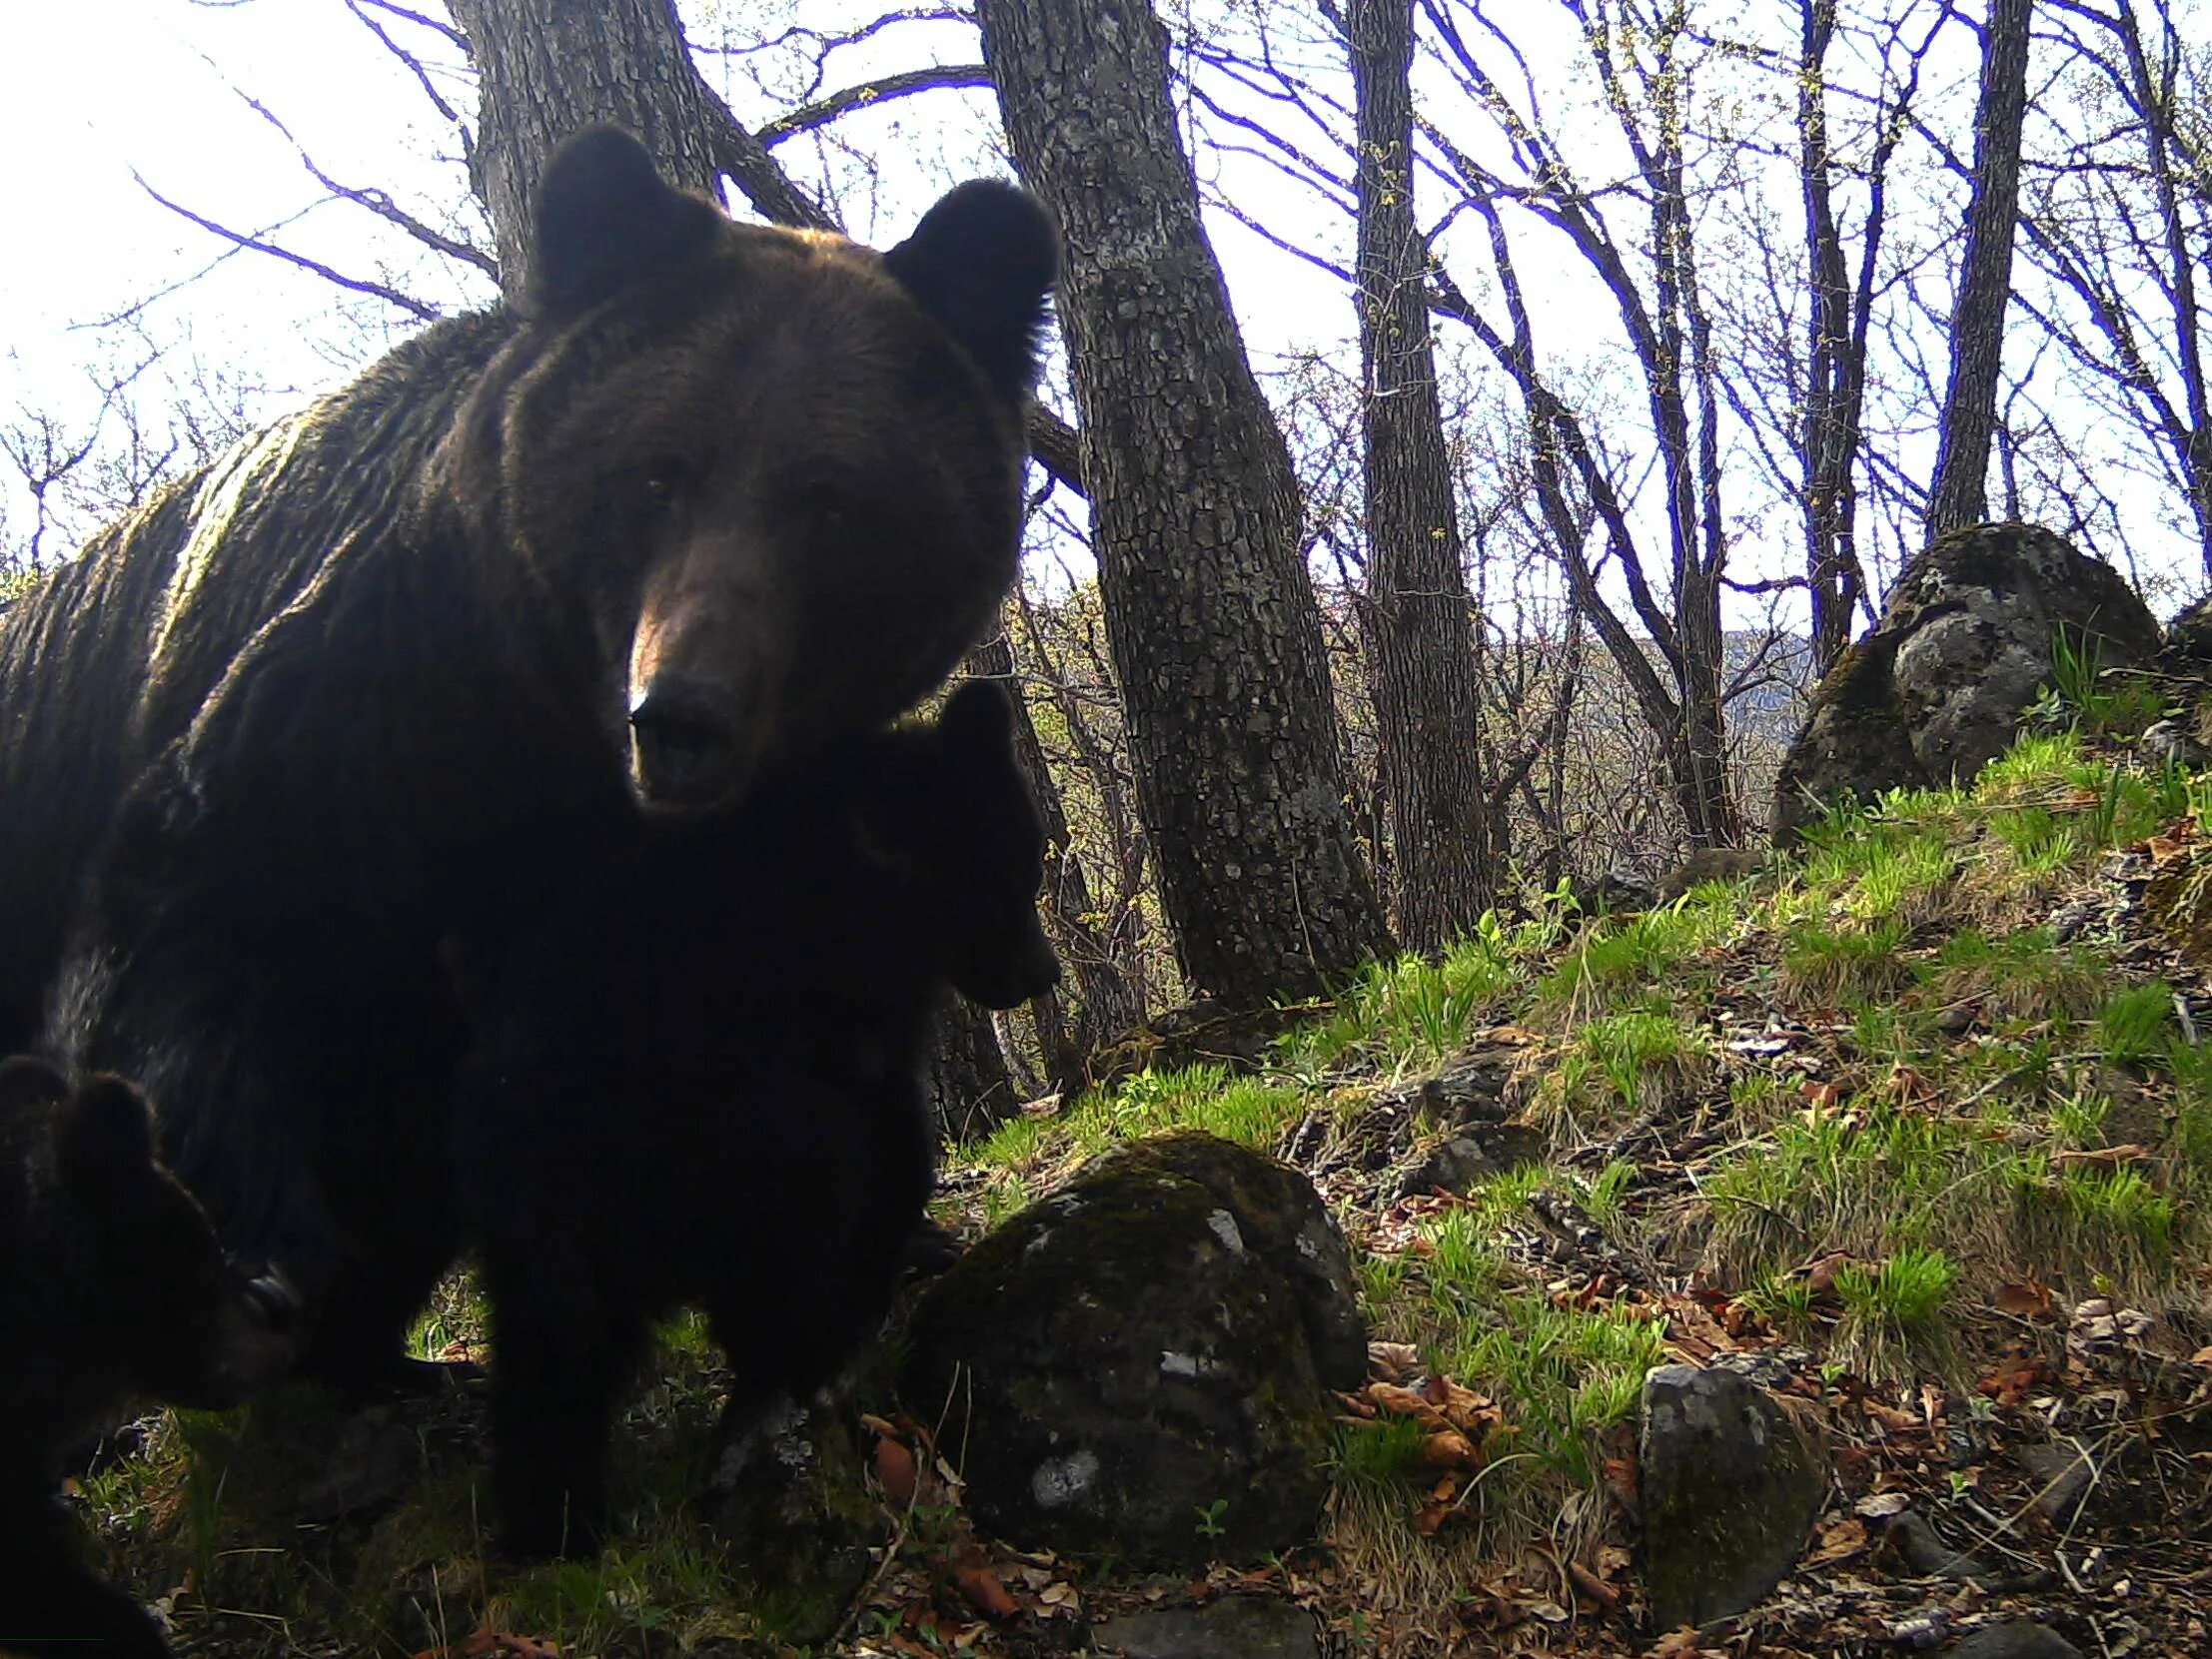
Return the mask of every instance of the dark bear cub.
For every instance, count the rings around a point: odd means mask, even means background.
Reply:
[[[139,1092],[114,1077],[96,1076],[74,1093],[58,1069],[20,1056],[0,1064],[0,1652],[163,1656],[169,1650],[154,1622],[130,1597],[93,1577],[79,1559],[70,1521],[56,1497],[56,1458],[135,1395],[206,1408],[227,1407],[276,1377],[291,1359],[282,1289],[246,1279],[228,1263],[200,1207],[155,1160],[150,1114]]]
[[[496,1507],[507,1547],[523,1555],[591,1547],[602,1526],[609,1418],[657,1319],[683,1304],[703,1307],[733,1375],[728,1421],[741,1424],[784,1395],[802,1401],[840,1370],[878,1326],[934,1181],[934,1132],[919,1079],[942,987],[1006,1008],[1046,990],[1059,972],[1036,912],[1045,841],[1012,749],[1009,705],[998,686],[974,681],[954,692],[937,720],[851,740],[773,773],[735,816],[665,831],[642,855],[594,880],[526,941],[494,962],[476,994],[481,1028],[455,1110],[459,1189],[472,1206],[492,1313]]]

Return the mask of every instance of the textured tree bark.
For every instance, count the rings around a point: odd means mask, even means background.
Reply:
[[[935,1044],[925,1084],[941,1137],[949,1143],[982,1136],[1012,1115],[1021,1102],[989,1012],[950,992],[939,1009]]]
[[[1801,0],[1797,111],[1800,181],[1806,229],[1809,270],[1804,409],[1800,446],[1805,470],[1804,509],[1815,675],[1823,675],[1847,645],[1864,592],[1864,578],[1856,541],[1856,475],[1864,379],[1864,332],[1854,313],[1842,239],[1833,204],[1834,160],[1826,117],[1826,61],[1836,31],[1836,0]],[[1869,255],[1880,234],[1881,173],[1873,173],[1874,208],[1867,231]]]
[[[1055,216],[1065,243],[1059,311],[1068,334],[1110,644],[1124,697],[1140,805],[1153,840],[1163,904],[1187,983],[1236,1005],[1319,990],[1388,947],[1390,939],[1344,808],[1335,719],[1316,603],[1300,557],[1300,504],[1287,450],[1250,370],[1199,215],[1197,187],[1168,96],[1165,32],[1144,0],[983,0],[978,17],[1017,165]]]
[[[2016,226],[2031,0],[1991,0],[1984,28],[1972,193],[1951,328],[1953,354],[1939,431],[1939,449],[1925,523],[1925,539],[1986,519],[1986,476],[1991,448]]]
[[[1353,0],[1345,16],[1357,107],[1358,270],[1362,361],[1367,588],[1361,608],[1379,736],[1379,772],[1392,834],[1394,922],[1406,947],[1434,951],[1467,932],[1495,898],[1496,847],[1483,782],[1477,642],[1463,565],[1461,535],[1437,383],[1428,296],[1429,252],[1416,223],[1412,193],[1413,107],[1409,80],[1413,46],[1413,0]]]
[[[719,200],[717,141],[731,119],[696,74],[671,0],[453,0],[452,14],[466,35],[481,78],[480,127],[472,162],[472,182],[492,221],[504,287],[511,299],[519,293],[534,240],[534,191],[546,163],[560,140],[576,129],[601,121],[619,126],[640,138],[669,182]]]

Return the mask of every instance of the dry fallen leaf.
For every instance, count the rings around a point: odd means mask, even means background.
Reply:
[[[1020,1609],[991,1566],[978,1553],[965,1556],[953,1569],[954,1581],[971,1605],[991,1619],[1003,1621],[1018,1616]]]
[[[2001,1284],[1993,1298],[1997,1309],[2011,1315],[2026,1318],[2046,1318],[2053,1315],[2053,1299],[2050,1289],[2031,1276],[2025,1282]]]
[[[1867,1546],[1867,1533],[1863,1521],[1854,1517],[1847,1517],[1821,1527],[1816,1544],[1804,1557],[1801,1565],[1821,1564],[1849,1558],[1862,1552]]]
[[[2125,1164],[2141,1162],[2150,1157],[2149,1149],[2139,1144],[2127,1144],[2119,1146],[2089,1150],[2060,1150],[2050,1154],[2049,1161],[2056,1168],[2079,1167],[2105,1171],[2114,1170]]]
[[[914,1501],[918,1483],[918,1470],[913,1453],[901,1440],[888,1437],[877,1438],[874,1450],[874,1473],[887,1501],[895,1507],[904,1508]]]

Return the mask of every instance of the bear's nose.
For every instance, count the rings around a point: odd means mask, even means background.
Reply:
[[[641,800],[648,808],[676,812],[698,811],[723,803],[741,787],[748,764],[741,738],[744,727],[734,697],[719,689],[685,677],[659,674],[632,708],[629,717],[634,781]]]

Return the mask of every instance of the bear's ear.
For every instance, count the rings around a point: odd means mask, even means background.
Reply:
[[[58,1166],[64,1184],[74,1191],[113,1190],[143,1182],[153,1169],[155,1156],[152,1116],[141,1093],[117,1077],[102,1075],[90,1079],[71,1106],[59,1140]]]
[[[648,153],[634,137],[618,128],[603,126],[583,129],[564,140],[552,158],[538,188],[536,241],[528,290],[528,307],[538,315],[571,313],[601,302],[634,283],[691,258],[710,244],[724,219],[709,203],[671,188],[658,174]]]
[[[999,394],[1018,403],[1035,384],[1045,310],[1058,270],[1058,241],[1042,206],[1028,193],[1005,181],[979,180],[962,184],[940,199],[924,216],[910,236],[883,256],[890,273],[971,355]]]
[[[995,758],[1010,752],[1013,728],[1013,711],[1008,691],[1000,680],[976,678],[963,681],[948,695],[936,722],[940,739],[956,752],[965,756]]]
[[[69,1089],[65,1074],[49,1062],[32,1056],[17,1055],[0,1062],[0,1121],[27,1110],[47,1107],[67,1098]]]

